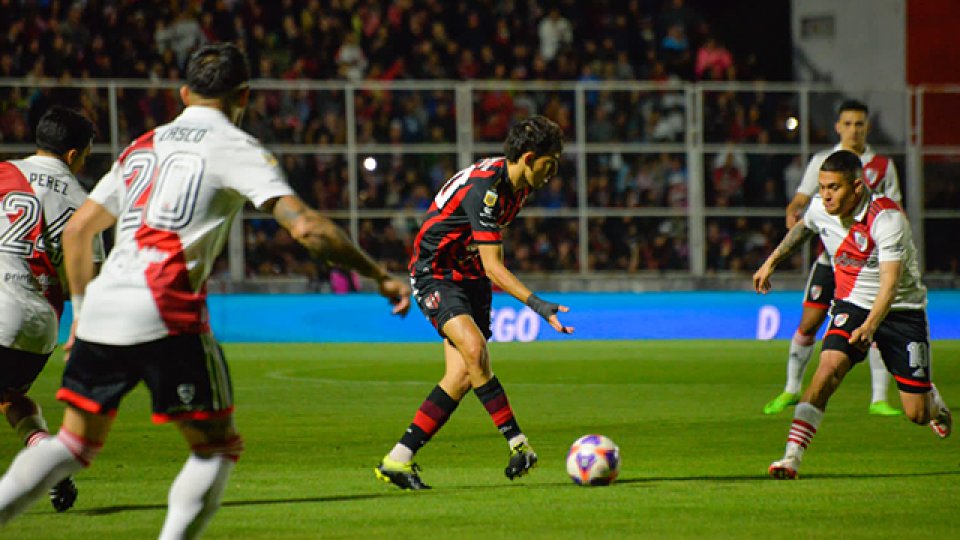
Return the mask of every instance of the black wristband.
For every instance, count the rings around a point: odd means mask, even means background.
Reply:
[[[531,308],[536,313],[546,320],[559,311],[559,304],[546,301],[538,297],[534,294],[531,294],[526,302],[527,306]]]

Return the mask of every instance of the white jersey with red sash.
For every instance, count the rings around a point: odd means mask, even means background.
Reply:
[[[902,268],[891,310],[922,309],[926,306],[926,288],[922,283],[914,244],[910,227],[903,211],[895,201],[882,195],[865,198],[852,217],[843,219],[829,214],[825,211],[821,197],[817,196],[812,199],[803,219],[805,226],[818,234],[827,252],[832,256],[836,286],[835,299],[844,300],[869,311],[872,308],[880,288],[880,262],[901,261]]]
[[[86,341],[112,345],[132,345],[172,335],[209,332],[205,285],[214,262],[223,247],[232,220],[248,200],[258,207],[270,199],[293,194],[275,158],[254,138],[235,126],[217,108],[188,107],[173,122],[150,131],[129,145],[89,196],[117,218],[115,246],[97,277],[88,284],[76,336]]]
[[[64,162],[54,157],[32,156],[25,159],[0,163],[0,203],[4,216],[0,218],[0,346],[41,354],[49,354],[56,346],[59,320],[64,304],[64,279],[62,267],[61,234],[67,221],[86,198],[86,193]],[[98,241],[95,247],[95,258],[102,259],[102,248]]]

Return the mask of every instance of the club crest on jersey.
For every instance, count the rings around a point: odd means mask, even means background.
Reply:
[[[868,168],[864,170],[864,175],[866,179],[868,187],[873,189],[877,186],[878,182],[878,171],[872,168]]]
[[[858,249],[862,252],[866,251],[868,243],[867,237],[862,233],[858,231],[854,231],[854,239]]]
[[[195,386],[192,384],[181,384],[177,386],[177,393],[182,403],[188,404],[192,401],[195,396]]]
[[[423,302],[425,308],[429,310],[434,310],[438,309],[440,301],[440,295],[439,291],[434,291],[424,297]]]
[[[849,316],[847,313],[840,313],[834,318],[834,322],[835,326],[840,327],[844,326],[848,320]]]
[[[492,207],[497,203],[498,195],[494,190],[490,190],[485,193],[483,200],[484,204],[488,207]]]
[[[818,300],[822,293],[822,286],[816,285],[815,285],[811,287],[810,292],[810,296],[812,300]]]

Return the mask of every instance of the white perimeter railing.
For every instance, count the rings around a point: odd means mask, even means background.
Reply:
[[[283,108],[311,106],[335,114],[345,133],[335,144],[307,144],[281,139],[264,142],[275,154],[340,156],[346,163],[346,205],[325,211],[330,217],[343,221],[356,239],[362,220],[392,218],[420,219],[422,210],[364,207],[360,202],[362,161],[372,155],[454,155],[457,168],[466,167],[479,156],[500,154],[503,138],[485,140],[480,131],[496,110],[485,109],[484,99],[490,95],[509,94],[516,114],[558,112],[570,120],[564,158],[574,178],[567,178],[576,194],[576,205],[564,208],[529,207],[522,216],[576,220],[579,277],[590,278],[589,222],[595,218],[626,217],[685,221],[687,276],[696,277],[708,274],[706,228],[709,219],[766,218],[783,219],[783,206],[720,206],[708,200],[708,166],[715,155],[732,149],[747,156],[795,156],[804,165],[811,154],[836,142],[833,126],[837,103],[849,97],[870,104],[875,151],[893,157],[900,173],[901,187],[922,258],[927,248],[925,231],[937,229],[955,237],[960,223],[960,208],[944,208],[929,199],[939,193],[959,190],[960,136],[957,145],[924,145],[924,104],[931,95],[960,103],[960,87],[926,87],[841,89],[815,84],[791,83],[733,83],[426,81],[363,82],[258,80],[252,84],[254,105],[260,92],[271,96]],[[178,81],[92,80],[61,82],[0,79],[0,96],[13,94],[15,99],[0,100],[0,114],[29,105],[37,94],[53,102],[56,90],[76,93],[86,109],[98,110],[100,126],[109,126],[109,133],[101,133],[93,153],[115,157],[136,133],[130,132],[129,111],[138,111],[130,99],[143,100],[145,94],[175,99]],[[590,206],[588,198],[592,161],[667,154],[682,157],[686,176],[686,206]],[[374,122],[358,106],[392,110],[390,120],[402,122],[404,113],[428,119],[433,112],[416,109],[426,102],[443,102],[452,107],[453,137],[437,142],[393,142],[363,124]],[[771,141],[730,145],[715,129],[719,117],[726,121],[739,108],[748,115],[753,104],[762,112]],[[643,137],[595,140],[597,109],[603,109],[616,120],[640,121]],[[230,281],[244,281],[244,231],[239,219],[231,232],[227,253]],[[0,156],[10,156],[34,151],[29,141],[0,142]],[[926,177],[928,163],[947,163],[934,178]],[[263,217],[247,210],[244,220]],[[808,251],[803,258],[804,269],[811,258]],[[157,124],[170,118],[155,118]]]

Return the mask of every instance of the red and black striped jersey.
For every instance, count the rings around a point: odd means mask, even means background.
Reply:
[[[507,163],[504,157],[482,159],[451,177],[438,192],[426,215],[415,241],[409,268],[412,277],[431,276],[437,279],[460,281],[485,277],[476,244],[498,244],[502,242],[501,230],[512,222],[526,201],[531,189],[514,190],[507,177]]]

